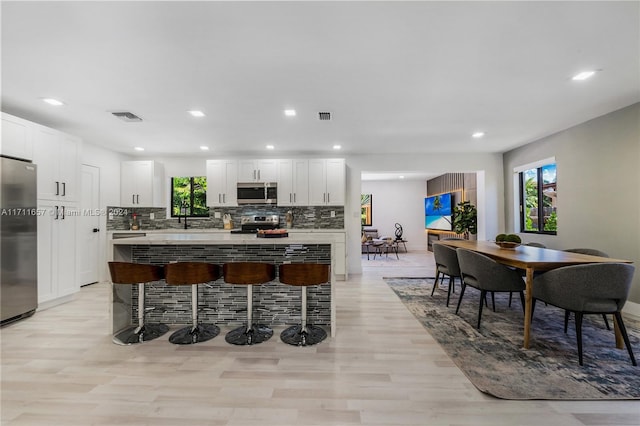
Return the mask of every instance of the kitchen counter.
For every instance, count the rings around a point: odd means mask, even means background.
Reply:
[[[328,327],[334,337],[336,328],[335,302],[335,287],[337,263],[344,264],[345,232],[293,232],[283,238],[259,238],[254,234],[230,234],[229,232],[149,233],[139,231],[140,235],[127,238],[112,238],[109,242],[111,260],[156,264],[161,265],[178,261],[202,261],[220,264],[237,261],[261,261],[275,264],[305,262],[331,263],[331,278],[330,283],[309,287],[308,301],[309,322]],[[246,286],[236,286],[224,283],[222,278],[208,286],[200,286],[201,306],[205,308],[202,314],[202,321],[223,326],[241,325],[247,314],[242,312],[246,302]],[[281,284],[277,278],[273,282],[256,287],[254,294],[256,304],[254,312],[255,320],[276,326],[299,322],[300,306],[300,288]],[[147,306],[157,308],[147,314],[148,321],[173,325],[190,323],[190,289],[185,286],[170,286],[161,281],[149,284],[146,294]],[[137,287],[125,285],[112,285],[111,309],[112,331],[116,332],[134,323],[137,315],[136,309]]]

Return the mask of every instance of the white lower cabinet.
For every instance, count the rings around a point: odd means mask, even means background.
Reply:
[[[76,223],[78,219],[77,203],[63,203],[39,200],[38,205],[39,212],[38,221],[38,246],[37,250],[38,260],[38,301],[39,305],[73,294],[79,290],[76,268]]]

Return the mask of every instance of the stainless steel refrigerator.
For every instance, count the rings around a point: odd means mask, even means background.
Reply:
[[[22,161],[4,157],[0,157],[0,296],[0,313],[2,325],[32,314],[37,307],[37,199],[36,165],[26,161]]]

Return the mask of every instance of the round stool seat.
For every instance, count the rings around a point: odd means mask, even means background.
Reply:
[[[213,264],[202,262],[178,262],[165,265],[165,280],[168,285],[190,285],[192,288],[192,325],[184,327],[174,332],[169,338],[170,342],[176,344],[192,344],[209,340],[217,336],[221,330],[216,325],[199,323],[198,318],[198,284],[202,284],[218,280],[222,275],[220,266]]]
[[[108,262],[112,283],[117,284],[138,285],[138,325],[129,327],[113,336],[113,341],[118,344],[127,345],[139,343],[146,341],[152,340],[165,334],[170,328],[164,324],[146,324],[144,320],[145,310],[145,283],[162,280],[164,277],[164,271],[162,266],[124,262]]]
[[[252,313],[253,297],[252,286],[267,283],[275,279],[275,266],[271,264],[255,262],[235,262],[223,264],[223,276],[226,283],[238,285],[247,285],[247,324],[231,331],[226,334],[225,339],[228,343],[238,345],[249,345],[261,343],[272,337],[273,333],[273,329],[263,324],[254,324],[252,320]]]
[[[285,343],[296,346],[306,346],[316,344],[324,340],[327,336],[326,331],[318,326],[312,325],[307,323],[307,297],[306,288],[307,286],[323,284],[330,281],[330,265],[326,264],[315,264],[306,263],[302,264],[284,264],[279,266],[279,279],[281,283],[294,286],[302,286],[301,317],[301,324],[294,325],[282,331],[280,338]]]

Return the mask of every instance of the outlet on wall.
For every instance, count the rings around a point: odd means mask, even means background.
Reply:
[[[151,212],[150,215],[150,220],[154,220],[155,218],[155,213]]]
[[[336,216],[336,212],[334,211],[330,211],[330,217],[332,217],[332,218]]]
[[[219,211],[215,211],[214,214],[214,218],[218,219],[221,218],[221,213]]]

